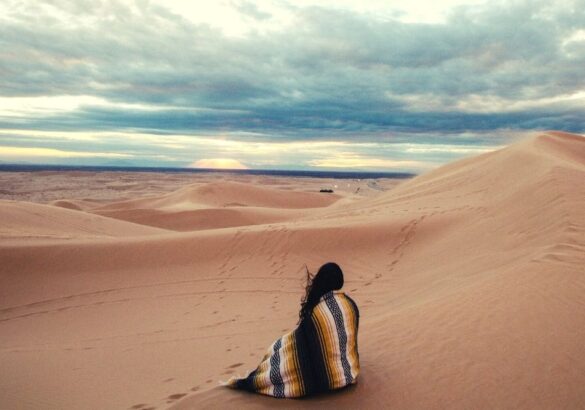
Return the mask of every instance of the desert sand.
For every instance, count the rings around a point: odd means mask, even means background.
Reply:
[[[139,176],[47,174],[43,176],[1,175],[0,229],[0,409],[96,409],[305,408],[469,409],[474,408],[585,408],[585,137],[548,131],[493,152],[460,160],[406,181],[328,181],[242,176]],[[278,336],[295,327],[303,285],[305,262],[312,271],[325,262],[337,261],[345,271],[345,291],[357,302],[361,312],[359,346],[362,372],[357,386],[333,394],[300,400],[281,400],[225,389],[218,382],[256,367],[266,347]],[[339,184],[333,195],[317,192],[323,184]]]

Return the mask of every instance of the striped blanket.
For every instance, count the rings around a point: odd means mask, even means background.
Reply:
[[[295,330],[282,336],[271,345],[258,367],[245,378],[232,378],[225,384],[229,387],[246,390],[280,398],[296,398],[311,394],[340,388],[355,383],[359,372],[359,359],[357,341],[359,318],[358,308],[351,298],[340,292],[329,292],[323,296],[309,317],[303,320]]]

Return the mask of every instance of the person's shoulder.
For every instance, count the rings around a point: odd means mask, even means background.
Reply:
[[[345,292],[341,291],[337,291],[333,293],[335,294],[334,295],[341,298],[345,298],[355,303],[355,301]]]
[[[357,304],[349,295],[344,292],[338,292],[337,291],[336,296],[346,299],[354,308],[358,313],[359,311]]]
[[[344,292],[339,290],[337,291],[332,291],[328,292],[321,297],[319,302],[318,305],[325,304],[327,304],[327,300],[330,299],[344,299],[348,300],[351,304],[357,307],[357,305],[355,301],[348,295]]]

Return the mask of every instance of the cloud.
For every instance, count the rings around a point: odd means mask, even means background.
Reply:
[[[248,167],[239,161],[234,159],[220,158],[211,158],[209,159],[201,159],[193,163],[188,167],[193,168],[218,169],[248,169]]]
[[[447,2],[455,7],[438,9],[433,5],[402,10],[388,8],[384,2],[337,2],[233,1],[202,8],[191,2],[128,2],[113,0],[92,3],[55,0],[41,3],[24,0],[0,10],[0,129],[55,132],[116,133],[125,137],[94,142],[96,151],[103,147],[153,159],[154,141],[141,147],[132,136],[150,135],[172,148],[174,135],[195,139],[227,135],[249,147],[291,140],[301,142],[459,144],[497,147],[511,138],[503,134],[542,129],[558,129],[573,132],[585,132],[585,99],[579,90],[585,89],[584,0],[554,2],[520,0],[475,4]],[[457,151],[440,152],[435,148],[424,161],[441,161]],[[211,158],[229,157],[230,153],[213,144],[208,150]],[[45,148],[83,150],[73,142],[57,147],[48,139]],[[389,147],[387,161],[411,152],[396,152],[397,146]],[[418,19],[416,8],[429,11]],[[261,163],[267,158],[249,157]]]
[[[471,154],[479,154],[495,150],[501,148],[505,146],[493,146],[471,145],[462,145],[432,144],[395,144],[395,147],[401,149],[408,153],[440,153]]]
[[[264,169],[300,169],[329,166],[338,169],[341,165],[353,169],[370,169],[374,167],[378,170],[394,169],[398,165],[405,171],[419,171],[462,156],[486,152],[499,146],[477,144],[477,140],[483,138],[475,134],[450,135],[450,139],[440,138],[443,143],[406,142],[412,139],[409,135],[392,135],[385,141],[370,142],[358,141],[352,142],[329,140],[297,141],[250,133],[226,133],[219,135],[155,134],[142,132],[80,131],[40,131],[0,130],[0,146],[17,146],[31,148],[51,148],[66,151],[110,152],[129,155],[134,166],[156,166],[183,167],[193,163],[192,157],[209,158],[238,158],[240,162],[251,168]],[[484,140],[492,143],[500,138],[490,133]],[[525,133],[516,133],[520,139]],[[510,131],[505,131],[505,135],[509,138]]]
[[[44,157],[55,158],[127,158],[132,155],[120,153],[98,152],[68,151],[49,148],[25,147],[0,146],[0,158],[7,159],[34,158]]]
[[[265,20],[270,18],[271,14],[260,10],[260,8],[254,3],[250,1],[233,1],[232,3],[237,10],[241,13],[256,20]]]
[[[337,168],[350,169],[354,168],[361,169],[377,169],[381,170],[386,169],[419,169],[426,168],[426,164],[417,161],[409,160],[395,160],[380,158],[367,157],[351,153],[342,152],[340,153],[335,153],[330,157],[317,159],[309,161],[309,165],[316,167],[329,168]]]

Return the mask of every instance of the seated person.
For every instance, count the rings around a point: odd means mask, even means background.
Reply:
[[[296,329],[276,340],[267,351],[259,366],[245,378],[232,378],[225,384],[229,387],[281,398],[296,398],[341,388],[356,383],[359,372],[359,358],[357,342],[359,319],[359,311],[354,301],[344,293],[337,291],[342,288],[344,281],[341,268],[336,263],[326,263],[313,278],[307,270],[307,282],[306,293],[301,303],[298,325]]]

